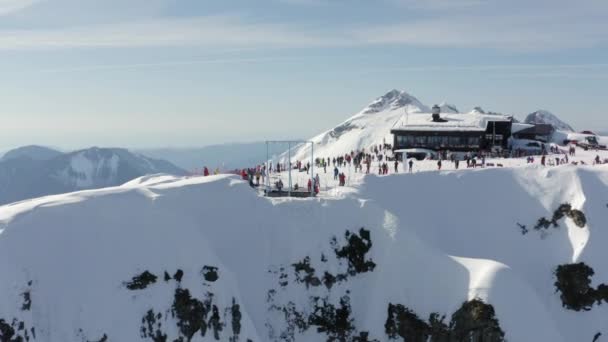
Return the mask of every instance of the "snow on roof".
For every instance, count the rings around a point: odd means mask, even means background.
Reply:
[[[402,130],[407,131],[485,131],[489,122],[506,122],[512,120],[508,116],[488,114],[484,114],[476,112],[462,114],[441,114],[441,119],[446,120],[445,122],[435,122],[432,118],[432,114],[428,113],[418,113],[403,115],[395,124],[392,129],[396,131]]]

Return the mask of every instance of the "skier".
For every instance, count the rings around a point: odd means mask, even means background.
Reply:
[[[339,170],[337,166],[335,167],[334,168],[334,180],[338,180]]]
[[[409,168],[409,173],[412,173],[413,171],[413,161],[411,158],[408,162]]]
[[[399,160],[395,159],[394,166],[395,173],[398,173],[398,161]]]
[[[441,170],[442,164],[442,162],[440,158],[437,163],[438,169],[439,170]]]
[[[209,171],[207,167],[205,165],[203,173],[204,176],[209,176]]]

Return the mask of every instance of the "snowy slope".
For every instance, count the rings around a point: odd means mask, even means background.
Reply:
[[[430,108],[411,95],[403,91],[393,90],[378,98],[360,112],[334,128],[311,139],[314,143],[315,155],[322,156],[334,156],[359,150],[385,142],[391,144],[393,139],[390,130],[400,117],[407,113],[430,113]],[[307,160],[310,155],[310,145],[305,145],[293,152],[293,160]]]
[[[133,179],[147,174],[164,173],[170,173],[178,175],[185,175],[184,171],[165,161],[147,158],[130,152],[124,149],[94,148],[58,155],[49,159],[35,159],[26,157],[14,158],[8,158],[0,160],[0,204],[8,203],[30,198],[79,190],[119,185]]]
[[[34,341],[107,341],[185,340],[200,341],[286,341],[355,340],[389,340],[391,324],[412,323],[414,331],[434,312],[453,322],[464,302],[477,298],[492,306],[505,338],[512,342],[541,341],[553,342],[590,341],[597,332],[608,333],[606,322],[608,306],[593,305],[588,312],[565,309],[553,284],[557,265],[583,261],[594,268],[593,286],[608,282],[607,235],[602,229],[608,214],[606,206],[607,167],[563,167],[548,170],[535,167],[368,177],[347,196],[300,200],[270,200],[260,197],[243,182],[229,176],[182,178],[161,175],[140,178],[119,187],[52,196],[0,207],[0,311],[0,329],[15,325],[14,333]],[[559,227],[523,234],[518,224],[532,227],[540,217],[549,217],[564,202],[583,212],[588,222],[580,229],[570,217],[559,220]],[[143,274],[157,279],[145,283]]]
[[[532,113],[531,113],[525,118],[524,123],[531,124],[549,124],[553,126],[557,130],[568,132],[572,132],[575,130],[571,126],[559,119],[557,116],[550,112],[545,110],[538,110]]]

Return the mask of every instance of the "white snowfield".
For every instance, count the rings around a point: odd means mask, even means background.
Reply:
[[[177,293],[185,289],[194,299],[216,305],[220,329],[215,337],[210,322],[205,336],[197,330],[191,341],[283,341],[322,341],[332,334],[312,324],[304,329],[293,328],[294,311],[308,317],[322,298],[337,307],[348,296],[353,329],[349,338],[368,331],[370,340],[388,341],[385,329],[388,303],[405,305],[425,321],[433,311],[449,317],[466,301],[477,298],[493,306],[505,338],[512,342],[543,341],[552,342],[591,341],[596,333],[608,334],[608,305],[594,305],[590,311],[575,312],[564,308],[554,285],[556,266],[583,261],[594,269],[593,286],[608,282],[608,233],[605,229],[608,218],[608,165],[588,166],[567,166],[549,168],[529,167],[431,172],[361,177],[357,186],[337,188],[314,199],[266,199],[233,175],[186,178],[161,175],[143,177],[118,187],[51,196],[0,206],[0,320],[9,325],[14,322],[16,335],[28,333],[31,341],[152,341],[152,330],[171,341],[184,336],[182,329],[187,329],[175,307]],[[348,274],[349,260],[338,257],[336,249],[347,244],[345,233],[359,234],[361,227],[370,232],[371,247],[363,258],[376,264],[372,270]],[[531,229],[541,217],[550,217],[559,205],[568,203],[585,213],[587,224],[581,229],[568,217],[561,220],[558,227],[541,232]],[[315,275],[348,273],[347,279],[329,286],[302,283],[294,267],[308,258]],[[126,284],[146,270],[159,278],[142,289],[128,289]],[[208,269],[216,267],[217,279],[203,276]],[[518,224],[527,226],[531,231],[523,235]],[[173,276],[181,269],[183,277]]]

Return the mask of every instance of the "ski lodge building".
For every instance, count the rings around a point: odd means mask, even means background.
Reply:
[[[391,129],[394,139],[393,145],[395,153],[404,150],[418,149],[466,152],[475,152],[481,150],[490,150],[494,147],[507,149],[508,139],[512,133],[512,127],[513,121],[512,117],[502,115],[484,114],[476,112],[464,114],[441,114],[439,106],[433,106],[433,113],[422,113],[406,114],[400,118]]]

